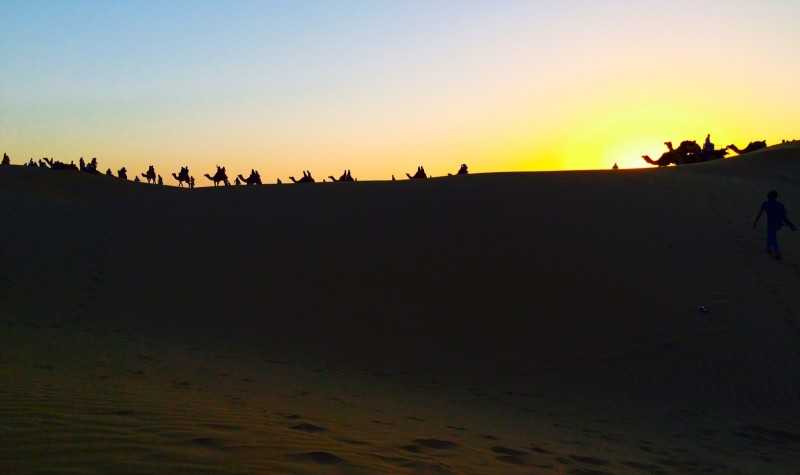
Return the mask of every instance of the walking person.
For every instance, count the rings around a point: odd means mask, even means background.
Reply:
[[[781,229],[785,223],[792,231],[796,231],[796,226],[788,219],[784,205],[776,199],[779,197],[777,191],[773,190],[767,194],[767,200],[762,204],[753,224],[753,228],[755,229],[762,215],[766,212],[767,218],[767,231],[766,252],[779,260],[781,259],[781,254],[777,239],[777,232]]]

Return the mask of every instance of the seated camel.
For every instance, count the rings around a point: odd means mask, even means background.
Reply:
[[[189,170],[188,166],[182,166],[178,174],[172,173],[172,175],[178,183],[179,187],[182,187],[184,182],[189,187],[191,178],[189,174]]]
[[[155,183],[156,181],[157,176],[153,165],[149,165],[149,166],[146,172],[141,174],[142,177],[146,179],[147,183]]]
[[[663,153],[659,159],[655,160],[651,159],[648,155],[641,156],[647,163],[658,166],[681,165],[697,163],[724,158],[727,153],[727,147],[720,149],[714,149],[713,145],[710,141],[710,137],[707,137],[705,146],[702,148],[693,140],[686,140],[682,141],[678,148],[674,148],[672,142],[664,142],[669,151]]]
[[[222,183],[226,186],[230,186],[230,181],[229,183],[228,177],[226,173],[225,167],[221,167],[217,165],[216,168],[217,168],[216,173],[212,176],[208,174],[203,174],[206,178],[212,181],[215,187],[220,183]]]
[[[303,176],[300,180],[296,180],[294,176],[289,176],[290,180],[294,183],[315,183],[315,181],[313,177],[312,176],[310,171],[303,171]]]
[[[735,152],[740,155],[766,148],[767,145],[765,140],[760,141],[754,141],[749,143],[744,149],[740,149],[735,145],[730,145],[727,147]]]
[[[466,175],[470,172],[468,172],[468,168],[466,164],[461,164],[460,168],[459,169],[456,174],[457,175]],[[452,174],[448,174],[449,176],[453,176]]]
[[[423,166],[419,166],[416,172],[413,176],[407,173],[406,174],[409,179],[424,179],[428,178]]]
[[[352,177],[351,173],[352,172],[348,169],[343,172],[343,173],[338,179],[333,176],[329,176],[329,179],[333,182],[355,182],[356,180]]]
[[[247,185],[261,185],[262,183],[259,172],[251,168],[251,174],[245,179],[240,173],[237,177],[239,180]]]

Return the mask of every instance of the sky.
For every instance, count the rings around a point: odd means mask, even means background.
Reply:
[[[664,140],[703,139],[708,132],[717,145],[800,138],[797,47],[800,43],[798,0],[723,1],[507,0],[389,0],[79,1],[0,0],[0,149],[10,154],[14,162],[47,156],[66,161],[97,157],[101,168],[127,166],[130,176],[153,164],[164,177],[185,163],[196,177],[224,164],[230,174],[258,169],[266,183],[310,169],[318,179],[348,169],[359,179],[389,179],[424,165],[429,174],[442,175],[467,162],[472,172],[609,168],[616,162],[623,168],[645,166],[641,154],[661,155]]]

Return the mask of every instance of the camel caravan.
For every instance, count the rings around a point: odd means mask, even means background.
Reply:
[[[720,149],[716,149],[711,139],[710,134],[708,134],[702,147],[693,140],[683,140],[678,147],[674,148],[671,141],[664,142],[669,151],[663,153],[660,158],[655,160],[645,154],[641,157],[649,164],[661,167],[672,165],[681,165],[698,163],[725,158],[729,149],[741,155],[766,148],[766,141],[757,141],[751,142],[748,146],[743,149],[739,149],[736,145],[729,145]]]
[[[657,159],[653,159],[648,155],[641,156],[646,163],[660,167],[691,164],[723,159],[731,152],[742,155],[766,148],[768,143],[764,140],[750,142],[745,148],[740,148],[733,144],[717,149],[709,133],[701,147],[695,140],[683,140],[676,149],[671,141],[663,143],[668,149]],[[96,156],[87,162],[81,156],[77,165],[72,160],[68,163],[45,157],[36,161],[31,157],[27,163],[23,162],[23,166],[56,170],[67,170],[97,175],[101,175]],[[249,176],[245,177],[241,174],[236,175],[232,185],[224,166],[217,165],[214,175],[205,172],[203,176],[211,182],[214,187],[249,186],[258,186],[263,184],[260,174],[257,170],[251,169]],[[177,173],[171,173],[179,188],[195,189],[195,178],[190,173],[189,166],[182,166]],[[134,182],[141,183],[140,176],[149,184],[164,186],[163,177],[157,173],[154,165],[149,165],[146,171],[138,175],[134,174]],[[338,178],[332,175],[321,181],[333,183],[352,183],[358,181],[353,177],[350,169],[345,169]],[[312,184],[316,182],[310,170],[303,170],[301,178],[289,177],[290,182],[297,184]],[[431,177],[420,164],[414,174],[406,173],[408,180],[423,180]],[[123,166],[114,174],[109,167],[104,175],[128,181],[127,169]],[[467,164],[461,164],[456,173],[447,173],[448,177],[469,175],[469,170]],[[11,166],[11,157],[4,152],[0,166]],[[784,140],[780,144],[800,144],[800,140]],[[276,178],[276,184],[282,184],[281,178]],[[618,170],[616,162],[611,169]],[[395,175],[391,175],[391,180],[396,181]]]

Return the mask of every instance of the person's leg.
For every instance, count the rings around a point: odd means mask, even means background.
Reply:
[[[781,258],[779,247],[777,240],[777,229],[768,229],[767,236],[767,248],[769,253],[770,251],[777,258]]]

